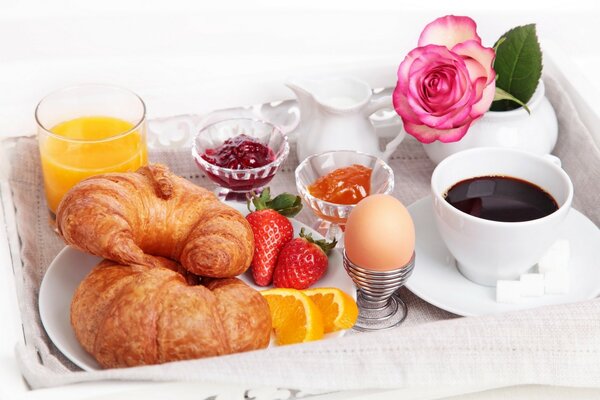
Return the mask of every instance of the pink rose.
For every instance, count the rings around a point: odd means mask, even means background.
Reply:
[[[426,26],[419,39],[418,47],[411,51],[400,65],[398,71],[398,82],[393,94],[393,102],[395,110],[402,118],[405,130],[423,143],[430,143],[436,140],[443,142],[452,142],[460,140],[466,133],[471,123],[483,115],[489,108],[494,97],[495,87],[495,72],[492,67],[495,54],[494,49],[481,46],[481,38],[477,35],[475,22],[469,17],[446,16],[435,20]]]

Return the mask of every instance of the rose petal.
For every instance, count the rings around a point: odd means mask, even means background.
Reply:
[[[408,103],[405,95],[400,91],[398,85],[393,93],[392,97],[393,105],[395,110],[401,117],[405,121],[411,122],[417,124],[421,123],[418,115],[413,111]]]
[[[471,96],[464,96],[460,103],[449,109],[443,110],[443,113],[434,114],[422,113],[416,112],[422,124],[426,125],[433,128],[446,129],[450,129],[462,125],[465,118],[470,118],[471,108],[469,105],[469,100]],[[412,108],[413,105],[409,96],[408,103]]]
[[[472,82],[471,87],[473,90],[474,95],[473,97],[473,101],[469,104],[474,104],[480,101],[481,100],[481,96],[483,96],[483,89],[484,91],[486,85],[485,80],[485,76],[483,76],[476,79]]]
[[[470,125],[470,120],[469,123],[454,129],[443,129],[443,130],[432,128],[422,125],[418,125],[410,123],[404,123],[404,127],[405,131],[423,143],[431,143],[437,140],[446,143],[460,140],[466,133]]]
[[[406,93],[407,89],[408,79],[411,70],[420,69],[418,68],[426,67],[432,60],[436,59],[438,55],[444,55],[448,53],[448,51],[445,47],[432,45],[430,46],[418,47],[409,52],[399,66],[397,73],[399,86],[401,91]]]
[[[433,44],[444,46],[451,50],[456,44],[471,40],[475,40],[481,43],[481,39],[478,35],[476,31],[477,26],[474,20],[468,17],[448,15],[437,19],[427,25],[419,37],[418,46],[423,46]]]
[[[494,98],[495,92],[495,80],[494,80],[484,88],[481,99],[477,103],[473,105],[470,116],[474,119],[478,118],[488,111],[492,102]]]
[[[408,72],[413,73],[423,68],[430,68],[447,64],[451,60],[462,60],[462,57],[452,52],[443,46],[433,45],[428,45],[423,47],[418,47],[412,50],[409,54],[412,63],[407,70],[403,70],[402,72]]]
[[[495,56],[495,51],[491,48],[482,47],[481,44],[473,40],[471,40],[466,42],[458,44],[452,48],[452,52],[460,55],[463,57],[472,59],[478,62],[485,70],[486,82],[489,83],[495,79],[495,72],[493,68],[493,63]],[[475,79],[479,76],[470,76]]]
[[[398,69],[397,75],[398,77],[398,81],[396,89],[400,91],[405,93],[408,89],[408,82],[407,78],[409,74],[410,69],[414,62],[415,58],[414,54],[414,50],[409,53],[401,63]]]
[[[462,120],[470,115],[471,109],[471,105],[478,100],[469,80],[468,72],[462,60],[459,62],[445,65],[444,68],[452,69],[455,76],[455,82],[452,82],[452,87],[445,97],[441,94],[439,98],[432,98],[423,94],[424,79],[432,72],[425,69],[419,72],[425,74],[425,77],[421,76],[413,76],[409,77],[410,82],[406,100],[409,106],[423,123],[428,126],[445,129],[453,128],[463,124]]]
[[[469,78],[467,71],[460,65],[455,65],[453,80],[449,84],[451,87],[451,91],[448,95],[441,99],[439,99],[444,101],[437,102],[438,107],[438,111],[444,109],[450,109],[457,106],[460,106],[470,85]]]
[[[438,129],[445,129],[443,130],[453,129],[464,124],[466,120],[470,120],[471,107],[461,107],[454,110],[450,113],[448,113],[435,124],[429,126]]]
[[[435,112],[430,106],[436,102],[430,103],[428,97],[424,91],[425,80],[433,73],[443,72],[447,76],[451,75],[456,78],[457,73],[461,75],[457,80],[460,84],[458,93],[454,93],[454,86],[451,91],[451,97],[447,103],[455,102],[461,97],[460,95],[467,85],[468,73],[463,58],[441,46],[429,45],[414,50],[410,53],[414,63],[407,69],[404,65],[401,72],[408,75],[403,75],[399,74],[398,86],[408,97],[413,99],[412,107],[419,107],[424,112]],[[419,113],[419,109],[414,111]],[[436,103],[440,104],[441,100]]]
[[[473,121],[468,121],[463,125],[459,127],[452,129],[445,130],[441,131],[441,133],[438,137],[439,142],[448,143],[459,141],[467,132],[472,122]]]
[[[469,74],[469,76],[472,81],[476,80],[480,78],[484,78],[484,84],[487,84],[487,79],[488,75],[486,70],[477,60],[470,58],[464,60],[467,69]]]

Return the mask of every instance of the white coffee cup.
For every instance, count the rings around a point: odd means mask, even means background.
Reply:
[[[541,156],[513,149],[488,147],[466,150],[450,156],[437,165],[432,175],[431,186],[435,218],[439,232],[448,249],[457,261],[457,267],[464,276],[479,284],[495,287],[497,280],[516,279],[531,268],[558,238],[560,227],[570,210],[573,194],[573,187],[570,178],[560,166],[560,161],[554,156]],[[522,222],[500,222],[476,217],[459,210],[445,200],[446,193],[455,184],[467,179],[485,176],[503,176],[516,178],[533,183],[551,195],[560,208],[545,217]]]

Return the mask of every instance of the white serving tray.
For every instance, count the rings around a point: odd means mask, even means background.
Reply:
[[[255,389],[249,392],[247,388],[206,383],[179,384],[125,382],[107,382],[87,383],[49,389],[30,391],[20,375],[14,355],[14,347],[17,342],[23,341],[21,323],[15,291],[14,278],[19,275],[21,266],[19,242],[16,232],[13,202],[7,180],[7,168],[1,164],[7,158],[0,152],[0,310],[4,322],[0,331],[0,398],[31,399],[57,399],[66,400],[127,393],[128,398],[163,392],[167,395],[184,399],[186,394],[195,399],[208,397],[218,392],[224,398],[242,398],[247,395],[263,398],[282,398],[299,396],[303,393],[289,393],[273,388]],[[185,115],[151,120],[149,126],[149,142],[152,147],[185,146],[197,130],[213,117],[231,113],[242,113],[264,118],[281,119],[282,125],[294,126],[294,102],[261,103],[251,107],[241,107],[224,110],[208,116]],[[600,144],[600,107],[585,101],[591,96],[581,96],[577,90],[583,88],[584,79],[558,49],[553,49],[559,58],[554,58],[552,52],[546,52],[544,64],[547,72],[557,79],[573,98],[580,110],[582,119]],[[363,63],[347,67],[343,73],[356,76],[371,82],[378,82],[389,91],[395,82],[389,80],[390,62],[368,64]],[[398,119],[392,114],[380,114],[375,122],[379,129],[385,130],[392,135],[398,127]],[[245,99],[264,99],[264,81],[257,80],[251,92],[244,93]],[[340,394],[332,394],[319,398],[349,398],[362,395],[378,395],[378,390]],[[0,150],[10,151],[10,142],[2,142],[0,137]],[[269,85],[282,85],[283,81],[270,81]],[[381,78],[382,74],[386,77],[384,86]],[[596,93],[593,98],[600,99],[600,93]]]

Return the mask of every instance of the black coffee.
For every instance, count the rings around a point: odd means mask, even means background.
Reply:
[[[490,220],[506,222],[517,222],[533,220],[547,216],[558,209],[558,204],[551,195],[536,185],[520,179],[502,176],[484,176],[461,181],[452,186],[447,192],[446,199],[452,206],[464,212],[477,217]]]

